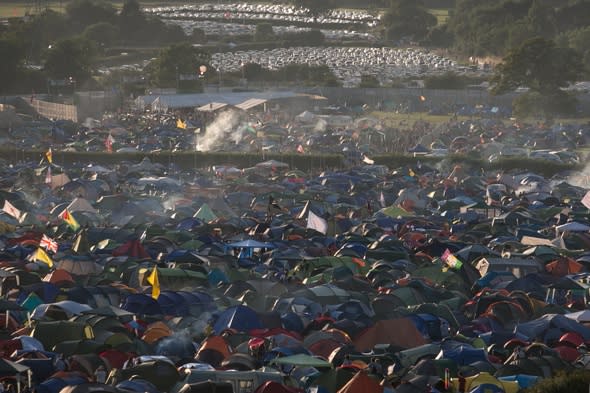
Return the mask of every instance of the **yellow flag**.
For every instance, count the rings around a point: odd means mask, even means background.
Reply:
[[[180,129],[186,129],[186,122],[182,121],[179,117],[179,119],[177,119],[176,127]]]
[[[52,164],[52,151],[50,147],[49,149],[46,153],[46,158],[49,163]]]
[[[40,248],[38,248],[35,253],[33,257],[34,262],[35,261],[40,261],[48,265],[50,268],[53,267],[53,262],[52,260],[44,250]]]
[[[80,226],[76,219],[73,216],[66,208],[58,217],[64,220],[68,225],[74,232],[78,230]]]
[[[152,298],[156,299],[157,300],[160,294],[160,286],[157,269],[157,266],[154,266],[153,270],[147,278],[147,282],[151,284],[152,286],[152,292],[151,294]]]

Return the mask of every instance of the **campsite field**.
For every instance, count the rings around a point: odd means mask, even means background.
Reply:
[[[393,127],[399,126],[401,121],[405,124],[412,124],[418,121],[423,121],[435,124],[447,123],[451,119],[451,115],[431,115],[425,112],[400,113],[390,112],[375,111],[368,114],[368,115],[379,119],[383,121],[385,125]],[[586,124],[590,123],[590,117],[582,117],[578,118],[559,118],[554,120],[555,123],[572,124]],[[478,116],[458,116],[457,121],[463,121],[478,118]],[[524,119],[524,122],[531,123],[535,123],[541,121],[538,119]],[[504,121],[508,121],[506,118]]]

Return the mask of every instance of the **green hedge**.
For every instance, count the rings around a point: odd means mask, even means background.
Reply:
[[[80,163],[108,165],[114,165],[125,161],[138,162],[147,157],[152,161],[166,165],[173,163],[178,167],[185,170],[197,168],[206,168],[214,165],[229,164],[241,168],[251,167],[262,161],[273,159],[287,163],[294,169],[315,172],[327,169],[339,169],[344,168],[346,164],[342,156],[337,154],[311,154],[307,155],[270,153],[270,154],[224,152],[174,152],[164,151],[156,153],[115,153],[111,154],[103,152],[71,152],[53,151],[53,160],[58,165],[69,165],[73,163]],[[466,167],[508,171],[513,170],[526,170],[549,177],[566,170],[581,169],[579,166],[525,158],[505,158],[493,163],[482,160],[477,157],[466,155],[452,155],[441,157],[415,156],[400,154],[373,156],[374,164],[385,165],[392,169],[404,166],[411,166],[415,167],[418,161],[430,165],[435,165],[443,160],[451,165],[460,164]],[[17,161],[39,161],[44,157],[45,151],[37,150],[28,150],[0,149],[0,157],[10,163]]]

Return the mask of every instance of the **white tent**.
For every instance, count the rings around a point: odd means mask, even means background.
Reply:
[[[97,211],[87,200],[83,198],[77,197],[68,205],[66,209],[71,213],[76,212],[81,212],[81,211],[93,213],[98,213],[98,209]]]

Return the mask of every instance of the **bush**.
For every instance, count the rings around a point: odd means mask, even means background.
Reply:
[[[424,83],[425,88],[430,89],[462,89],[466,87],[469,83],[469,79],[461,76],[453,72],[447,72],[442,75],[435,75],[425,78]]]
[[[569,373],[561,372],[552,378],[544,379],[529,389],[524,390],[525,393],[578,393],[587,392],[590,384],[590,371],[586,370],[577,370]]]
[[[577,101],[575,96],[563,91],[558,91],[554,94],[546,96],[536,92],[527,92],[514,99],[513,104],[513,112],[517,117],[524,118],[528,117],[550,119],[557,115],[566,116],[571,116],[575,114]]]

